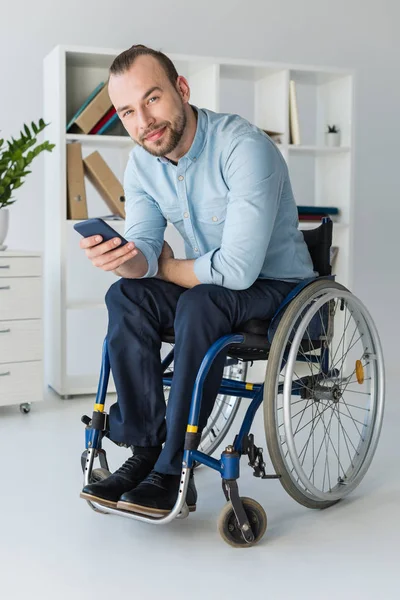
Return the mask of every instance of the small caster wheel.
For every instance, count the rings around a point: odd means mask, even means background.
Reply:
[[[102,481],[108,478],[111,474],[111,472],[106,469],[102,468],[95,468],[97,469],[93,469],[91,475],[90,479],[90,483],[98,483],[96,482]]]
[[[259,503],[252,499],[247,497],[240,497],[254,536],[254,541],[250,543],[245,541],[239,528],[231,502],[228,502],[221,511],[218,521],[218,529],[221,536],[228,544],[234,547],[239,547],[243,548],[252,546],[258,543],[266,531],[267,525],[267,517],[263,508]]]
[[[24,414],[28,414],[30,412],[31,408],[31,404],[29,403],[21,403],[19,409],[20,407],[20,412]]]

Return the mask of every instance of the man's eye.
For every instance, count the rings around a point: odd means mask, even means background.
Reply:
[[[159,98],[157,97],[153,97],[149,99],[149,102],[153,101],[151,100],[156,100]]]
[[[123,115],[124,119],[127,115],[128,117],[128,114],[132,112],[132,110],[128,110],[124,112]]]

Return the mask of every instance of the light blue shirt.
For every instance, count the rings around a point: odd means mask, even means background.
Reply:
[[[124,179],[126,220],[125,238],[136,243],[148,262],[148,270],[145,277],[154,277],[158,271],[158,259],[162,249],[167,219],[175,226],[184,240],[186,258],[195,259],[194,272],[200,282],[214,284],[235,290],[247,289],[258,279],[275,279],[293,282],[314,276],[313,266],[302,232],[298,230],[298,215],[285,160],[273,141],[259,129],[238,115],[217,113],[194,107],[198,114],[197,130],[191,147],[176,166],[164,157],[154,157],[137,144],[130,153]]]

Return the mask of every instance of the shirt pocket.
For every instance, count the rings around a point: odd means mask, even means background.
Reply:
[[[199,223],[212,227],[216,227],[220,226],[224,223],[226,216],[227,209],[227,205],[225,200],[219,202],[213,202],[213,204],[205,205],[196,207],[196,217]]]

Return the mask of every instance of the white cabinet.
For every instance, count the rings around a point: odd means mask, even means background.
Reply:
[[[260,128],[281,133],[280,150],[288,165],[297,205],[337,206],[341,215],[334,224],[333,242],[339,249],[335,265],[336,280],[351,288],[351,254],[353,199],[353,73],[349,70],[225,58],[169,54],[179,73],[187,78],[191,89],[191,104],[219,112],[238,113]],[[84,157],[97,149],[122,182],[128,155],[133,143],[127,135],[78,135],[65,133],[67,122],[99,83],[107,80],[109,67],[121,49],[57,46],[46,57],[44,63],[44,120],[50,124],[46,131],[47,139],[56,144],[52,153],[45,153],[46,251],[45,282],[45,314],[46,383],[63,396],[96,392],[99,375],[102,341],[106,333],[107,315],[103,295],[115,279],[113,275],[97,271],[78,248],[79,236],[73,229],[74,221],[67,220],[66,144],[80,141]],[[301,139],[301,145],[291,145],[289,131],[289,81],[295,81]],[[89,217],[105,216],[110,211],[88,180],[85,181]],[[341,147],[325,146],[325,131],[328,124],[340,125]],[[178,258],[183,257],[183,245],[170,225],[165,236]],[[123,233],[124,222],[110,221],[111,226]],[[318,222],[301,222],[301,228],[316,227]],[[112,379],[109,389],[114,390]]]
[[[0,256],[0,405],[24,404],[43,400],[43,363],[42,318],[42,259],[39,254],[25,252],[1,251]]]

